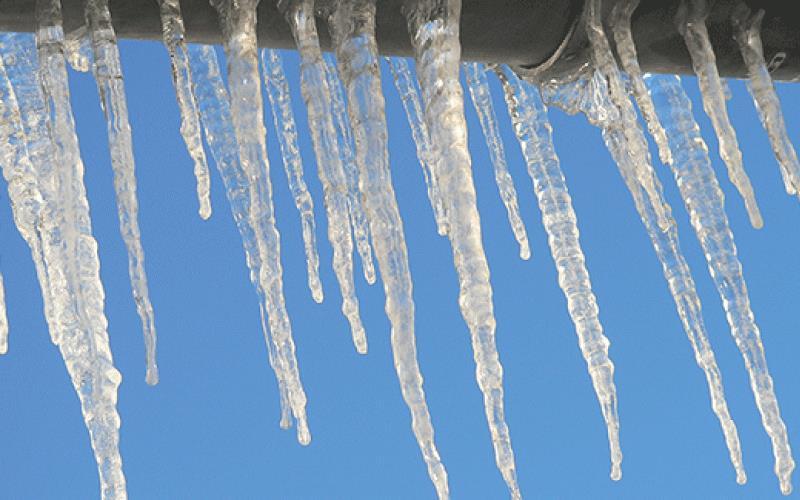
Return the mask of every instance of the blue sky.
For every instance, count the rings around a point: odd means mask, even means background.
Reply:
[[[317,306],[308,293],[299,219],[289,194],[271,118],[267,124],[278,224],[282,236],[285,292],[309,406],[313,443],[305,449],[296,443],[294,433],[280,430],[277,392],[260,329],[257,301],[249,280],[239,239],[216,170],[212,175],[213,218],[204,222],[198,218],[192,164],[179,135],[179,120],[165,48],[154,42],[121,43],[135,147],[142,233],[159,337],[160,385],[151,388],[144,383],[144,352],[139,322],[130,293],[124,245],[119,235],[104,122],[93,81],[89,75],[71,73],[71,85],[96,238],[99,244],[112,350],[124,380],[119,393],[122,450],[130,498],[434,498],[434,492],[412,434],[393,368],[381,286],[366,285],[357,266],[357,287],[369,343],[368,356],[355,354],[332,270],[319,182],[300,96],[296,57],[287,58],[308,183],[315,199],[325,303]],[[522,492],[529,498],[778,498],[770,442],[761,427],[743,365],[673,181],[666,167],[656,166],[680,227],[682,244],[703,301],[706,325],[722,371],[732,416],[738,425],[750,483],[737,487],[716,417],[711,412],[705,381],[683,332],[652,247],[597,131],[580,119],[551,111],[555,139],[577,212],[583,246],[615,364],[624,459],[622,482],[611,482],[605,429],[555,274],[532,190],[496,84],[493,80],[503,135],[534,257],[521,262],[497,189],[476,115],[466,102],[474,174],[494,292],[499,352],[505,369],[506,406]],[[505,498],[508,493],[496,468],[474,371],[468,332],[458,310],[456,278],[447,241],[437,235],[410,133],[397,95],[384,70],[393,176],[405,227],[415,287],[417,346],[440,453],[448,470],[453,498]],[[56,348],[49,341],[29,251],[14,227],[5,193],[0,204],[0,266],[4,274],[11,332],[8,354],[0,360],[0,481],[3,498],[91,498],[99,495],[96,469],[76,398]],[[800,265],[797,255],[800,206],[784,192],[777,165],[744,84],[733,83],[729,108],[765,220],[765,229],[754,231],[716,153],[716,141],[699,102],[694,78],[683,81],[694,102],[723,190],[791,442],[800,444],[800,392],[798,388]],[[781,84],[779,91],[785,111],[800,108],[800,87]],[[800,116],[787,113],[790,136],[800,143]]]

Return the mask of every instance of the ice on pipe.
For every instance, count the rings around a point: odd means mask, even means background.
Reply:
[[[708,157],[708,149],[692,114],[690,102],[676,76],[660,76],[649,79],[648,85],[667,133],[675,160],[672,165],[673,174],[689,213],[691,222],[703,249],[711,276],[720,294],[732,335],[743,357],[762,422],[771,440],[775,459],[775,472],[779,479],[781,492],[787,496],[792,490],[791,475],[795,467],[785,425],[781,417],[772,379],[769,372],[760,333],[752,312],[741,263],[737,256],[737,250],[724,208],[724,197]]]
[[[434,431],[423,388],[423,380],[417,360],[414,323],[415,315],[412,281],[402,219],[398,207],[390,172],[385,100],[382,91],[378,48],[375,36],[375,0],[335,1],[329,22],[342,80],[347,93],[347,108],[355,140],[355,158],[360,177],[361,190],[386,297],[385,309],[391,324],[391,340],[395,366],[403,397],[411,412],[412,428],[440,500],[450,498],[447,475],[434,441]]]
[[[706,377],[714,412],[720,422],[738,483],[742,484],[746,483],[746,473],[743,465],[741,447],[736,427],[730,415],[725,397],[722,379],[705,327],[701,310],[701,305],[688,269],[684,269],[683,273],[674,276],[683,276],[681,285],[691,285],[691,288],[684,288],[685,292],[679,292],[680,288],[671,286],[681,320],[694,351],[696,360]],[[638,63],[630,28],[630,13],[638,4],[638,0],[621,2],[614,25],[614,33],[617,47],[626,54],[622,59],[623,66],[630,76],[634,86],[634,95],[644,116],[651,134],[656,139],[662,160],[667,165],[672,165],[673,159],[668,137],[661,123]]]
[[[709,11],[709,5],[706,0],[683,0],[677,13],[675,21],[688,49],[701,92],[704,109],[711,121],[719,143],[719,153],[727,167],[729,178],[743,198],[752,226],[757,229],[763,227],[763,221],[750,180],[744,168],[742,157],[735,131],[728,116],[726,102],[726,93],[716,65],[716,57],[710,41],[705,19]]]
[[[209,170],[202,142],[198,111],[194,94],[189,59],[186,46],[184,24],[179,0],[159,0],[160,13],[164,43],[167,48],[170,58],[173,82],[180,111],[181,119],[180,131],[189,153],[194,163],[194,172],[196,179],[200,218],[207,219],[211,216],[210,187],[210,181]]]
[[[156,362],[156,336],[154,312],[150,301],[138,219],[138,205],[132,137],[119,52],[107,0],[86,0],[86,22],[90,33],[94,60],[93,70],[106,119],[121,233],[128,252],[129,272],[136,309],[142,323],[146,349],[146,382],[152,385],[158,383],[158,368]]]
[[[333,251],[333,267],[342,293],[342,311],[350,324],[353,341],[357,351],[363,354],[367,352],[366,334],[361,321],[353,276],[353,242],[350,229],[347,180],[339,152],[337,133],[330,110],[331,92],[326,77],[326,64],[322,56],[314,15],[314,6],[312,0],[291,0],[286,8],[286,13],[301,60],[300,71],[302,95],[307,107],[308,119],[313,146],[317,160],[318,174],[323,187],[324,200],[328,222],[328,235]]]
[[[103,311],[104,293],[100,277],[96,243],[92,235],[83,179],[83,166],[79,158],[69,157],[70,151],[78,151],[68,92],[59,92],[67,87],[59,3],[41,3],[37,10],[39,26],[36,37],[29,34],[8,34],[3,36],[2,49],[8,67],[0,61],[0,155],[18,229],[31,247],[35,262],[40,259],[46,273],[38,274],[46,306],[45,311],[52,338],[56,341],[78,397],[98,467],[102,499],[127,499],[125,478],[119,451],[119,416],[116,409],[117,393],[121,378],[113,363],[107,331],[107,321]],[[41,56],[41,74],[36,50],[37,42]],[[46,99],[53,114],[44,113]],[[36,151],[33,159],[28,155],[31,149]]]
[[[611,479],[620,480],[622,455],[619,439],[619,421],[616,390],[614,382],[614,366],[608,355],[610,342],[604,334],[599,318],[599,310],[590,280],[579,238],[577,219],[552,140],[552,129],[538,89],[523,82],[507,66],[499,72],[510,117],[527,165],[542,216],[542,220],[558,273],[559,284],[567,300],[568,310],[574,324],[583,356],[586,362],[607,428],[612,464]]]
[[[659,201],[660,197],[658,182],[650,166],[648,146],[645,138],[639,126],[635,111],[626,91],[622,75],[618,67],[603,27],[602,10],[602,0],[589,0],[586,18],[586,30],[590,43],[594,66],[607,81],[608,92],[612,103],[618,110],[617,115],[623,123],[619,130],[625,137],[618,145],[625,148],[624,154],[634,160],[627,164],[631,169],[632,178],[642,187],[631,192],[636,197],[647,196],[648,200],[637,200],[637,203],[649,203],[655,212],[658,224],[662,229],[666,229],[670,223],[666,207]]]
[[[234,1],[230,0],[215,0],[211,3],[218,11],[223,34],[228,67],[228,79],[230,94],[230,112],[239,152],[239,160],[248,180],[249,205],[248,216],[254,232],[261,263],[258,279],[266,299],[263,303],[269,328],[276,349],[273,355],[278,369],[278,380],[285,384],[286,394],[297,425],[297,437],[300,444],[308,444],[311,439],[306,413],[307,398],[301,382],[290,321],[286,307],[283,289],[282,267],[280,259],[280,236],[276,225],[270,177],[270,167],[266,147],[266,130],[263,117],[263,107],[256,38],[256,12],[257,0]]]
[[[623,69],[629,78],[633,95],[650,132],[657,145],[660,159],[665,165],[672,161],[666,134],[656,115],[653,104],[644,82],[643,74],[638,61],[638,56],[631,30],[631,16],[640,3],[640,0],[621,0],[615,4],[612,13],[612,32],[621,64]]]
[[[261,258],[254,228],[249,217],[250,205],[250,181],[239,159],[239,150],[234,129],[229,96],[219,66],[214,48],[207,45],[189,44],[187,47],[190,59],[197,101],[206,140],[218,171],[223,182],[234,220],[241,237],[251,281],[256,289],[259,300],[263,334],[266,342],[269,363],[276,375],[280,393],[281,411],[281,427],[288,428],[291,424],[291,411],[288,401],[288,394],[285,377],[276,357],[278,348],[266,322],[263,305],[267,298],[260,280]]]
[[[295,205],[300,214],[307,266],[308,284],[315,302],[319,303],[323,302],[323,290],[319,275],[319,259],[316,238],[316,229],[313,200],[305,182],[301,155],[297,141],[298,137],[289,89],[284,70],[281,54],[275,49],[261,49],[262,72],[270,103],[284,166]]]
[[[496,346],[495,334],[496,328],[488,263],[483,248],[481,228],[471,167],[471,158],[468,148],[463,93],[459,79],[460,59],[459,25],[461,12],[461,0],[413,0],[406,3],[404,8],[415,56],[418,77],[423,99],[425,120],[433,143],[438,153],[432,164],[447,216],[447,234],[450,240],[460,288],[459,307],[471,334],[478,385],[484,396],[484,404],[495,453],[496,463],[514,499],[521,496],[517,482],[515,461],[508,427],[505,421],[502,378],[502,368]]]
[[[358,254],[361,261],[365,279],[370,284],[374,284],[376,280],[375,270],[370,243],[369,225],[359,190],[359,170],[356,164],[355,144],[350,122],[347,113],[345,96],[335,58],[330,54],[324,54],[326,78],[331,97],[331,114],[335,119],[342,164],[347,182],[348,198],[348,211]]]
[[[761,37],[761,24],[765,10],[752,13],[746,5],[741,2],[734,12],[732,18],[734,34],[747,69],[748,79],[747,87],[753,99],[779,165],[787,193],[791,195],[800,195],[800,162],[793,144],[788,136],[779,99],[775,90],[770,73],[764,58]]]
[[[531,254],[526,229],[520,215],[516,190],[506,162],[504,146],[501,136],[486,74],[486,69],[483,64],[474,62],[463,63],[465,74],[472,101],[480,122],[483,133],[486,140],[494,170],[496,183],[507,212],[511,227],[520,248],[520,257],[524,260],[529,259]]]
[[[447,226],[443,203],[436,178],[433,171],[433,163],[439,155],[435,150],[435,144],[432,143],[423,114],[421,99],[416,77],[410,68],[408,59],[399,57],[387,58],[393,77],[394,83],[402,102],[412,134],[427,190],[428,197],[433,210],[438,233],[444,237],[447,232]]]

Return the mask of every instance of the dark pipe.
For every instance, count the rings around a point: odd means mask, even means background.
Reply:
[[[463,0],[461,37],[463,59],[510,64],[518,68],[549,67],[542,77],[561,76],[589,58],[586,41],[579,19],[585,0]],[[643,71],[688,74],[692,72],[689,56],[673,22],[680,0],[643,0],[633,16],[633,31]],[[800,80],[800,20],[794,0],[747,0],[752,10],[765,9],[762,34],[767,62],[785,57],[782,64],[773,71],[773,78],[780,80]],[[161,39],[161,30],[156,0],[109,0],[118,37],[140,39]],[[731,31],[730,12],[739,0],[716,0],[707,21],[712,43],[715,47],[720,73],[724,76],[743,77],[746,73]],[[401,12],[403,0],[377,0],[377,36],[381,52],[387,55],[412,55],[405,20]],[[220,33],[215,12],[207,0],[181,0],[188,41],[220,44]],[[258,10],[259,16],[258,33],[260,46],[291,48],[293,44],[290,30],[282,15],[278,13],[275,0],[261,0]],[[33,17],[35,0],[0,0],[0,31],[33,31],[35,24]],[[83,25],[83,0],[62,0],[66,31]],[[323,48],[329,48],[328,31],[321,26],[319,30]],[[615,0],[606,0],[607,11]]]

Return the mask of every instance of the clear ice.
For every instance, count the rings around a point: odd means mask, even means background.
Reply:
[[[339,152],[336,129],[330,112],[331,92],[326,79],[326,64],[322,57],[314,15],[314,6],[312,0],[291,0],[287,7],[286,16],[291,27],[301,60],[301,89],[307,109],[309,126],[317,161],[319,177],[322,183],[328,223],[328,235],[333,251],[333,265],[342,295],[342,311],[350,324],[354,344],[358,353],[365,354],[367,350],[366,334],[360,318],[358,301],[353,278],[353,244],[348,216],[347,181]]]
[[[336,59],[330,53],[323,56],[325,61],[326,79],[331,96],[331,114],[334,118],[339,142],[340,161],[343,167],[347,183],[348,212],[358,253],[361,261],[365,280],[370,284],[374,284],[376,280],[375,270],[369,238],[369,225],[359,190],[359,171],[356,161],[355,144],[351,125],[348,117],[344,92],[337,67]]]
[[[471,62],[463,64],[465,74],[473,104],[479,119],[488,147],[495,174],[495,180],[507,212],[511,227],[520,248],[520,257],[524,260],[529,259],[531,254],[526,229],[520,215],[516,190],[506,161],[504,148],[493,104],[485,66],[480,63]]]
[[[788,495],[792,490],[791,475],[795,465],[791,452],[786,427],[781,417],[758,326],[756,325],[734,240],[724,208],[724,197],[708,157],[708,149],[692,114],[690,101],[683,90],[677,76],[660,76],[649,79],[648,85],[669,138],[674,158],[672,169],[695,231],[703,249],[711,276],[719,292],[734,339],[743,356],[763,424],[772,442],[775,459],[775,472],[779,479],[782,493]]]
[[[164,43],[169,53],[173,80],[181,116],[180,132],[194,163],[194,172],[196,179],[200,218],[207,219],[211,216],[210,187],[210,181],[209,170],[202,142],[197,106],[193,92],[193,86],[185,39],[185,29],[179,0],[159,0],[160,12]]]
[[[494,314],[488,264],[483,248],[480,222],[468,148],[463,93],[459,79],[460,57],[459,27],[461,8],[461,0],[419,0],[405,8],[415,55],[419,82],[423,98],[425,117],[431,139],[438,153],[432,164],[447,216],[447,234],[450,240],[460,288],[459,307],[471,334],[478,385],[484,396],[484,404],[495,453],[496,462],[513,498],[521,498],[517,482],[515,461],[508,427],[505,421],[501,366],[495,340],[496,320]]]
[[[301,155],[297,141],[298,136],[288,83],[284,72],[281,54],[275,49],[261,49],[262,70],[280,146],[284,167],[295,204],[300,214],[307,265],[308,283],[313,298],[318,304],[323,301],[323,290],[319,275],[319,258],[316,240],[316,229],[313,200],[305,182]]]
[[[433,164],[438,155],[432,142],[423,113],[421,99],[416,77],[411,70],[408,59],[397,57],[388,59],[395,85],[402,102],[412,134],[427,190],[428,197],[433,210],[438,233],[444,237],[447,233],[447,225],[443,203],[436,178],[433,171]]]
[[[385,105],[381,86],[380,63],[375,35],[375,0],[336,1],[330,20],[331,31],[342,79],[347,92],[348,110],[355,138],[356,161],[360,176],[361,189],[386,297],[385,309],[392,326],[391,340],[395,366],[403,395],[412,417],[412,427],[439,498],[450,498],[447,475],[434,441],[434,431],[423,388],[423,379],[418,366],[414,328],[415,312],[412,281],[403,226],[391,178]]]
[[[766,130],[775,155],[779,164],[787,193],[791,195],[800,195],[800,162],[795,149],[787,133],[780,104],[766,63],[764,59],[761,37],[761,24],[764,13],[763,9],[753,14],[743,3],[738,6],[733,15],[734,37],[738,44],[747,69],[748,79],[748,87],[758,111],[761,122]]]
[[[753,228],[763,228],[763,221],[750,180],[745,170],[736,135],[728,116],[726,104],[726,92],[716,66],[716,59],[705,22],[710,7],[706,0],[683,0],[675,20],[687,46],[702,95],[703,106],[713,125],[719,144],[719,153],[727,167],[729,178],[743,198]]]
[[[552,129],[538,89],[524,83],[507,67],[499,72],[509,113],[533,183],[552,255],[558,272],[560,286],[567,300],[569,313],[574,323],[581,351],[586,362],[607,428],[612,465],[611,478],[618,481],[621,477],[622,454],[619,441],[619,422],[613,364],[608,355],[610,342],[604,334],[599,318],[599,309],[592,288],[583,252],[580,245],[577,219],[552,140]]]
[[[266,145],[266,129],[264,124],[261,82],[258,66],[256,35],[256,14],[257,0],[212,0],[219,14],[228,66],[228,80],[230,92],[230,110],[242,168],[247,175],[250,200],[248,217],[254,231],[261,262],[258,278],[266,299],[262,304],[275,347],[274,358],[279,371],[278,380],[285,384],[285,391],[292,414],[296,421],[298,441],[303,445],[310,443],[311,437],[307,422],[306,409],[307,398],[301,383],[290,322],[284,299],[280,250],[280,236],[276,226]]]
[[[104,292],[100,276],[96,242],[93,237],[83,179],[83,165],[80,159],[68,92],[60,4],[56,2],[40,2],[37,6],[38,29],[35,37],[29,34],[6,34],[1,38],[5,65],[0,61],[0,155],[17,227],[31,248],[45,303],[45,312],[52,339],[57,344],[79,399],[98,467],[102,499],[126,499],[126,485],[119,449],[119,416],[116,409],[117,391],[122,377],[114,366],[109,344],[104,306]]]
[[[269,362],[275,373],[279,387],[281,406],[281,427],[285,429],[291,425],[291,409],[289,408],[287,386],[281,367],[277,363],[276,353],[278,348],[265,320],[263,303],[268,299],[260,281],[261,258],[254,227],[249,217],[250,205],[250,181],[239,159],[239,151],[232,119],[229,96],[222,77],[214,47],[206,45],[188,44],[188,49],[195,86],[195,93],[207,143],[223,182],[234,219],[242,240],[251,281],[256,289],[259,298],[262,328],[266,343]]]
[[[156,362],[156,337],[154,313],[149,297],[138,219],[138,205],[131,129],[129,124],[126,97],[118,47],[107,0],[86,0],[86,22],[91,36],[94,61],[93,70],[106,119],[121,233],[128,252],[129,272],[136,308],[142,323],[146,349],[146,382],[152,385],[158,383],[158,368]]]

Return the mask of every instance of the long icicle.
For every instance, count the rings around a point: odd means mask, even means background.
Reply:
[[[273,49],[261,49],[262,71],[270,102],[275,127],[277,132],[285,170],[295,205],[300,214],[307,266],[308,284],[315,302],[322,303],[324,295],[319,275],[319,258],[316,240],[316,229],[313,200],[309,192],[304,179],[302,160],[297,142],[298,135],[293,112],[289,88],[284,71],[280,53]]]
[[[435,144],[432,144],[427,126],[425,122],[421,100],[417,86],[416,78],[412,73],[408,63],[408,59],[400,57],[387,58],[393,77],[394,83],[403,104],[412,134],[426,186],[428,197],[433,210],[438,233],[444,237],[447,233],[447,226],[443,203],[436,178],[433,173],[433,163],[438,155],[435,151]]]
[[[725,397],[721,374],[708,338],[701,312],[701,304],[693,289],[682,301],[676,301],[684,327],[693,349],[697,363],[704,371],[708,385],[713,409],[720,422],[732,464],[736,472],[736,479],[739,484],[744,484],[747,480],[742,458],[741,446],[735,424],[730,415]],[[626,47],[618,49],[626,55],[621,58],[623,66],[631,78],[635,89],[634,94],[644,115],[649,116],[646,120],[651,133],[659,145],[659,150],[665,165],[672,165],[673,159],[667,134],[660,120],[638,64],[630,26],[630,15],[639,0],[631,0],[617,4],[621,6],[614,24],[614,34],[617,47]],[[664,134],[660,139],[655,134]],[[666,153],[660,148],[667,148]]]
[[[194,173],[196,178],[199,207],[199,214],[202,219],[209,219],[212,211],[210,199],[210,181],[209,170],[202,142],[198,111],[193,89],[191,73],[185,39],[185,29],[179,0],[159,0],[160,13],[164,43],[169,53],[173,80],[181,116],[181,122],[180,131],[194,164]]]
[[[764,9],[754,13],[742,2],[734,12],[733,19],[734,35],[747,68],[748,80],[748,89],[752,96],[760,117],[762,124],[766,130],[775,155],[780,167],[786,191],[791,195],[800,195],[800,163],[795,149],[787,133],[779,100],[763,55],[763,49],[760,32]]]
[[[312,0],[291,0],[286,12],[301,59],[301,88],[309,117],[308,121],[317,161],[319,177],[322,183],[328,223],[328,235],[333,251],[333,265],[342,295],[342,311],[350,324],[353,341],[357,351],[364,355],[367,351],[366,335],[361,321],[353,277],[353,246],[348,217],[347,181],[340,159],[335,126],[330,113],[331,92],[326,81],[325,68],[314,18],[314,6]]]
[[[125,482],[119,451],[119,416],[116,410],[117,392],[122,377],[113,365],[107,332],[107,322],[103,311],[104,293],[100,277],[96,242],[92,236],[85,191],[82,180],[83,166],[78,155],[77,161],[64,154],[65,149],[77,149],[77,136],[67,133],[74,130],[70,108],[63,49],[63,33],[60,23],[60,2],[38,2],[37,7],[38,30],[37,37],[42,60],[41,79],[36,57],[36,44],[32,35],[12,34],[4,38],[4,49],[14,54],[14,66],[7,75],[4,68],[0,70],[3,89],[3,132],[0,143],[16,150],[16,165],[3,162],[4,175],[9,168],[9,193],[15,213],[19,210],[18,204],[44,204],[37,220],[33,221],[40,238],[45,239],[41,248],[31,247],[33,253],[41,252],[47,277],[39,276],[52,338],[56,341],[79,399],[98,466],[102,499],[126,499]],[[67,93],[52,93],[53,77],[57,78]],[[27,154],[27,144],[37,149],[37,163],[32,163]],[[42,82],[47,92],[52,113],[42,113],[45,105]],[[71,193],[77,194],[79,202],[73,211],[69,205]],[[23,191],[17,189],[20,181],[32,189]],[[39,118],[22,124],[20,116]],[[81,245],[64,245],[66,238]],[[61,136],[74,144],[61,145]],[[26,233],[32,228],[20,227],[20,231]],[[12,89],[9,75],[16,89]],[[47,122],[52,115],[54,122]]]
[[[729,178],[743,198],[753,228],[763,228],[763,221],[750,180],[744,168],[741,153],[735,131],[729,120],[724,89],[716,64],[716,59],[705,22],[709,9],[706,0],[683,0],[675,20],[688,49],[701,92],[703,105],[706,113],[711,120],[719,143],[719,153],[727,167]]]
[[[528,171],[533,183],[552,255],[559,273],[559,284],[567,300],[569,312],[574,324],[583,356],[587,364],[594,388],[606,423],[612,463],[611,478],[617,480],[621,478],[622,453],[619,442],[619,423],[616,390],[613,378],[614,366],[608,355],[610,342],[604,334],[599,318],[599,311],[580,244],[576,217],[563,173],[552,142],[552,128],[547,117],[547,112],[537,89],[526,85],[511,71],[505,68],[500,74],[505,97],[514,128],[527,164]]]
[[[516,190],[506,162],[504,147],[499,129],[484,65],[476,62],[463,64],[472,101],[480,122],[484,136],[486,140],[494,170],[495,180],[507,212],[511,227],[520,248],[520,258],[527,261],[530,257],[530,249],[526,229],[520,215]]]
[[[791,475],[795,465],[791,452],[786,427],[781,417],[772,379],[769,373],[759,329],[753,315],[740,261],[724,207],[724,197],[708,157],[708,149],[692,115],[691,102],[684,92],[679,79],[674,76],[651,77],[648,82],[657,110],[667,132],[675,161],[672,165],[672,170],[708,263],[710,274],[720,294],[733,337],[743,356],[763,424],[772,442],[775,459],[775,472],[779,479],[782,493],[788,495],[792,490]]]
[[[154,312],[149,296],[138,218],[138,206],[132,140],[119,53],[109,10],[108,0],[86,0],[86,20],[92,40],[94,63],[93,68],[103,110],[106,118],[120,225],[120,230],[128,252],[129,272],[136,308],[142,323],[146,349],[146,383],[153,385],[158,383],[158,368],[156,362],[156,336]]]
[[[495,340],[496,320],[494,315],[488,263],[483,248],[480,222],[471,168],[471,159],[467,144],[467,133],[462,90],[459,79],[460,56],[459,27],[461,8],[461,0],[408,0],[404,6],[416,59],[419,80],[425,106],[425,116],[432,142],[436,144],[439,156],[433,163],[434,173],[438,180],[447,215],[448,231],[460,285],[459,306],[471,334],[478,385],[483,394],[485,410],[494,447],[496,463],[514,499],[521,496],[517,482],[514,456],[508,427],[505,423],[501,366]]]
[[[666,134],[656,115],[653,104],[644,82],[643,75],[638,61],[638,57],[631,30],[631,16],[640,3],[640,0],[622,0],[617,2],[612,11],[612,32],[621,64],[623,69],[627,74],[629,78],[634,97],[645,121],[649,132],[656,142],[661,162],[665,165],[671,163],[671,154]]]
[[[434,441],[434,431],[423,388],[423,380],[417,360],[414,319],[413,287],[402,220],[397,203],[391,178],[388,150],[388,134],[380,71],[380,62],[375,34],[375,0],[337,0],[329,23],[342,77],[348,96],[348,110],[355,137],[356,157],[367,216],[386,296],[385,308],[392,326],[391,335],[395,367],[400,381],[401,391],[412,415],[412,428],[440,500],[449,498],[447,475]]]
[[[281,367],[277,365],[276,353],[278,348],[265,320],[264,307],[266,296],[260,281],[261,258],[255,231],[249,217],[250,203],[250,181],[239,160],[239,151],[231,114],[230,101],[221,73],[214,48],[207,45],[188,44],[187,48],[190,59],[196,97],[206,140],[225,188],[227,196],[236,225],[241,237],[251,281],[256,289],[259,298],[262,328],[267,347],[269,363],[276,375],[279,387],[281,406],[281,427],[285,429],[291,425],[291,411],[288,401],[288,392]]]
[[[230,91],[231,114],[238,146],[241,165],[249,180],[249,191],[250,197],[249,218],[255,233],[261,261],[259,272],[259,281],[267,299],[264,304],[269,327],[275,343],[275,365],[279,367],[279,379],[285,383],[289,403],[296,421],[298,442],[305,445],[310,443],[311,437],[307,422],[306,409],[307,398],[301,382],[289,318],[284,297],[280,256],[280,236],[276,226],[271,183],[269,175],[270,167],[266,147],[266,132],[263,116],[263,107],[256,41],[256,8],[259,0],[213,0],[212,5],[219,11],[228,65],[228,79]]]
[[[323,56],[325,61],[326,79],[331,95],[331,113],[334,118],[339,139],[339,151],[341,155],[341,161],[347,182],[348,198],[348,211],[356,244],[356,248],[361,260],[365,279],[370,284],[374,284],[376,280],[375,271],[370,243],[369,226],[359,191],[359,173],[355,155],[355,145],[350,123],[348,120],[344,92],[339,76],[335,58],[330,53]]]
[[[595,67],[608,81],[608,88],[611,101],[619,110],[619,117],[624,123],[621,130],[625,136],[625,141],[621,144],[627,148],[626,155],[630,155],[635,160],[629,164],[633,167],[632,174],[642,188],[633,192],[634,196],[646,196],[655,211],[659,225],[665,230],[670,223],[666,214],[666,208],[659,202],[658,183],[650,166],[648,144],[638,124],[638,120],[633,106],[624,87],[623,80],[604,30],[602,19],[602,0],[589,0],[588,14],[586,18],[586,31],[591,44],[592,55]]]

